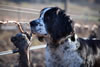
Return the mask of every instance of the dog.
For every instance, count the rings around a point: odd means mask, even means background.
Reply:
[[[46,60],[45,64],[46,62],[46,67],[100,67],[100,40],[94,40],[90,39],[90,41],[88,38],[88,40],[80,38],[75,34],[74,29],[74,23],[72,19],[66,14],[65,15],[65,11],[58,7],[50,7],[42,9],[40,13],[40,17],[37,19],[30,22],[31,32],[37,36],[41,41],[42,37],[47,43],[47,45],[45,55]]]

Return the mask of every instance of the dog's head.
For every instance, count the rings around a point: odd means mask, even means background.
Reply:
[[[31,32],[37,34],[39,36],[43,36],[44,37],[48,35],[54,40],[57,41],[55,40],[60,40],[60,39],[69,35],[69,33],[70,35],[72,31],[73,33],[72,19],[71,21],[70,17],[65,14],[64,10],[61,9],[57,7],[51,7],[47,8],[43,8],[45,9],[41,10],[40,15],[41,16],[37,19],[30,22],[31,30]]]

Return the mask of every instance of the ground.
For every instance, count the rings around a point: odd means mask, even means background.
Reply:
[[[15,8],[12,7],[20,7],[31,9],[37,9],[38,11],[28,10],[24,9],[15,9],[17,10],[29,11],[32,13],[15,12],[10,11],[0,10],[0,21],[5,21],[9,20],[22,21],[28,22],[28,25],[30,21],[39,17],[39,11],[44,8],[45,7],[57,6],[63,8],[63,4],[59,3],[47,4],[31,4],[23,3],[19,5],[14,3],[3,3],[3,5],[0,4],[0,8],[4,8],[14,10]],[[98,20],[98,15],[99,17],[98,10],[95,10],[94,7],[92,8],[85,6],[79,5],[81,6],[74,4],[68,4],[68,10],[67,14],[68,14],[72,17],[76,24],[77,23],[78,23],[82,25],[82,26],[85,25],[90,25],[90,26],[94,24],[98,24],[96,25],[100,24],[97,20]],[[3,51],[9,50],[11,49],[15,49],[15,48],[11,42],[10,40],[11,36],[16,35],[14,34],[19,33],[18,29],[16,30],[12,30],[14,31],[10,30],[9,31],[7,30],[3,30],[1,31],[0,29],[0,52]],[[44,50],[46,49],[40,49],[36,50],[32,50],[31,53],[31,59],[34,66],[35,67],[44,67],[45,62],[44,59],[45,59],[44,56],[45,51]],[[0,56],[0,67],[13,67],[18,65],[18,54],[10,54],[12,55],[8,55]],[[86,28],[84,31],[81,29],[79,30],[84,32],[82,32],[82,33],[78,35],[85,37],[83,36],[88,36],[89,32],[89,30],[88,32]],[[34,37],[32,43],[32,45],[38,45],[42,44],[35,38],[37,37]],[[38,14],[35,14],[31,12],[35,12]],[[8,4],[9,6],[7,6]],[[9,7],[10,5],[11,7]]]

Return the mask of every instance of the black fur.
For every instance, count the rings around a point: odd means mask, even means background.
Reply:
[[[85,67],[100,67],[100,40],[91,40],[93,39],[87,40],[89,39],[85,40],[81,38],[79,38],[80,46],[78,50],[80,54],[85,61]]]
[[[62,38],[68,36],[72,31],[73,33],[73,28],[71,24],[72,24],[72,19],[71,21],[70,17],[65,14],[64,10],[59,9],[61,8],[55,7],[45,13],[44,19],[45,25],[46,23],[46,28],[48,32],[51,36],[52,37],[54,42],[57,42],[58,41]]]

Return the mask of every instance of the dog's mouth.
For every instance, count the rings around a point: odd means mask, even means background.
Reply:
[[[37,33],[35,31],[31,30],[31,33],[35,35]]]
[[[35,31],[31,30],[31,33],[37,36],[38,37],[48,37],[48,34],[41,34]]]

